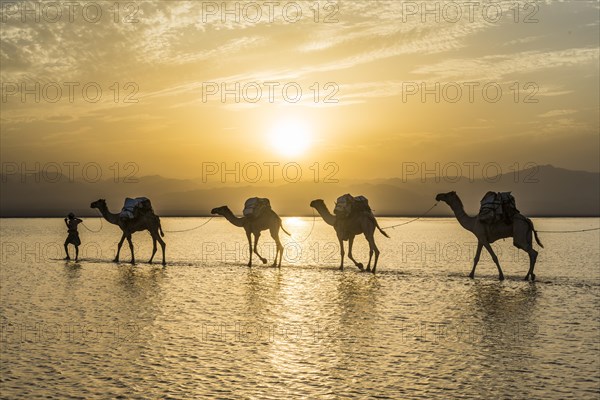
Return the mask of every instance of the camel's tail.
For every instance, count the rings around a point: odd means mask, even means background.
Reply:
[[[527,219],[527,220],[534,234],[535,241],[536,241],[538,245],[542,248],[544,248],[544,247],[539,238],[538,235],[537,231],[535,230],[533,222],[528,218]]]
[[[378,224],[377,220],[375,218],[374,221],[375,219],[375,224],[376,228],[380,231],[381,234],[388,238],[390,238],[390,236],[381,228],[380,227]]]
[[[280,226],[284,233],[285,233],[289,236],[291,236],[291,234],[286,230],[285,229],[280,221]]]

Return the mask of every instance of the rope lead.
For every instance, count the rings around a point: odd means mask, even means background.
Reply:
[[[180,230],[162,230],[166,233],[175,233],[186,232],[194,230],[199,228],[202,227],[210,222],[214,217],[215,216],[211,216],[208,220],[201,224],[193,228],[186,229]]]
[[[86,226],[85,224],[86,223],[82,221],[82,226],[86,228],[89,231],[93,233],[97,233],[101,231],[103,228],[103,221],[102,221],[104,217],[100,214],[100,228],[97,230],[93,230]],[[96,209],[98,213],[100,212],[98,211],[100,210]]]
[[[291,236],[295,243],[302,243],[306,241],[311,235],[313,231],[315,225],[316,215],[314,210],[314,208],[312,212],[313,214],[313,220],[311,228],[307,236],[303,239],[299,241],[294,239],[293,236]]]
[[[425,213],[418,217],[414,219],[407,222],[386,227],[382,228],[382,230],[391,229],[401,226],[409,224],[418,220],[426,216],[431,210],[437,206],[439,202],[436,202],[432,207],[428,209]]]
[[[582,232],[595,231],[600,230],[600,228],[592,228],[590,229],[577,230],[563,231],[551,231],[535,230],[539,233],[575,233]]]

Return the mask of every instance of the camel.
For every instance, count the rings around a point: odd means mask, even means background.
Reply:
[[[134,250],[131,235],[135,232],[148,230],[153,239],[153,250],[149,262],[151,264],[157,250],[157,240],[160,244],[162,249],[162,265],[166,265],[165,256],[165,251],[166,245],[161,237],[164,236],[159,217],[153,213],[148,213],[132,219],[120,218],[119,214],[113,214],[108,209],[105,199],[100,199],[90,204],[90,208],[97,208],[105,219],[110,223],[118,226],[122,231],[122,236],[118,244],[118,248],[114,262],[119,262],[119,256],[122,245],[125,239],[128,241],[131,253],[131,263],[135,264]]]
[[[471,232],[477,237],[478,243],[472,270],[468,277],[474,278],[475,270],[479,260],[482,249],[483,247],[488,251],[497,267],[500,281],[505,279],[497,257],[490,244],[500,239],[512,237],[514,246],[527,252],[529,256],[530,264],[528,272],[523,280],[535,280],[534,268],[538,254],[538,252],[533,249],[532,240],[533,235],[538,245],[543,248],[532,221],[528,218],[520,214],[515,215],[512,223],[508,224],[503,221],[499,221],[491,224],[482,224],[477,217],[470,216],[465,213],[463,204],[456,192],[452,191],[447,193],[441,193],[436,196],[436,200],[445,202],[450,206],[461,226]]]
[[[310,206],[316,210],[327,224],[333,226],[336,232],[340,247],[341,260],[339,269],[343,271],[344,265],[344,241],[348,240],[348,256],[361,271],[365,271],[362,263],[357,262],[352,255],[352,250],[354,239],[356,235],[364,234],[369,244],[369,259],[366,271],[371,273],[371,261],[374,253],[375,255],[374,264],[372,269],[372,273],[375,273],[380,252],[375,243],[374,237],[375,227],[385,236],[389,238],[388,234],[380,228],[373,214],[369,212],[363,212],[356,214],[350,214],[349,217],[342,219],[330,213],[322,198],[311,201]]]
[[[279,229],[281,228],[287,235],[292,236],[283,228],[281,219],[271,208],[265,209],[258,217],[236,217],[230,209],[226,206],[211,209],[211,214],[221,215],[229,221],[233,225],[244,228],[249,246],[249,258],[248,267],[252,267],[252,253],[256,254],[263,264],[267,264],[267,259],[262,257],[258,252],[257,245],[261,232],[268,229],[272,237],[276,244],[276,254],[272,266],[280,268],[283,254],[283,246],[279,238]],[[252,244],[252,235],[254,235],[254,247]]]

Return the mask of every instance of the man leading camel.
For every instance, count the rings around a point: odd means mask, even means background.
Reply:
[[[75,216],[72,212],[68,214],[68,218],[64,218],[64,221],[67,227],[68,231],[68,235],[64,244],[66,255],[65,260],[70,260],[68,249],[68,244],[73,244],[75,248],[75,261],[79,260],[78,259],[78,248],[81,243],[78,232],[78,225],[83,222],[80,218],[75,218]]]

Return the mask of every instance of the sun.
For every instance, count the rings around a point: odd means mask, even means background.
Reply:
[[[305,153],[310,147],[312,139],[309,127],[301,121],[294,119],[284,119],[276,122],[272,127],[269,134],[269,138],[272,148],[279,154],[285,156],[299,156]]]

